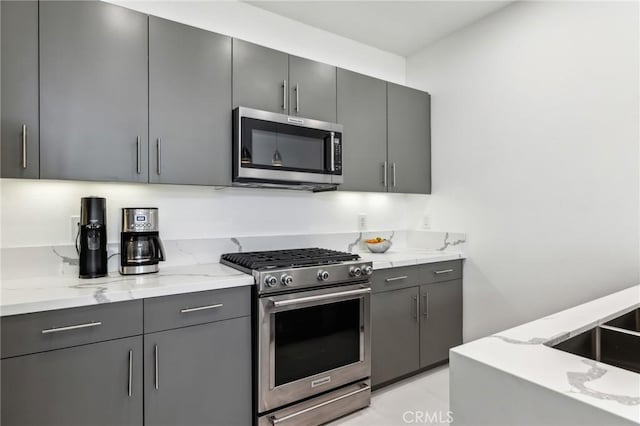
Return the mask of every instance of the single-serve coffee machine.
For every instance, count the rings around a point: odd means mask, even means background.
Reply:
[[[122,215],[121,250],[120,254],[121,262],[120,273],[124,275],[153,273],[159,271],[158,263],[165,260],[164,248],[159,237],[158,220],[158,208],[122,208]]]

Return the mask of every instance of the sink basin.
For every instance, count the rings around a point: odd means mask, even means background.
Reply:
[[[640,374],[640,309],[636,309],[599,326],[552,346],[553,348],[618,367],[635,372]]]

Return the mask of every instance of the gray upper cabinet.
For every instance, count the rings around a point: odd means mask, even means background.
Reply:
[[[198,425],[243,426],[252,424],[251,393],[251,325],[250,316],[149,334],[145,335],[145,425],[177,425],[194,426]]]
[[[457,280],[423,285],[420,289],[421,299],[420,350],[420,367],[425,367],[449,359],[449,349],[462,343],[462,280]]]
[[[371,370],[372,382],[374,386],[397,378],[419,369],[419,345],[418,288],[410,287],[372,295],[371,308],[372,315],[371,324],[372,331],[371,344],[371,353],[372,365]]]
[[[385,167],[387,156],[386,82],[363,75],[342,69],[337,70],[337,121],[344,126],[343,138],[344,142],[343,148],[344,176],[344,183],[338,188],[342,190],[355,191],[387,192],[387,181],[385,177]]]
[[[39,128],[38,105],[38,1],[1,1],[0,5],[1,11],[1,118],[1,176],[7,178],[39,178]]]
[[[431,164],[430,129],[430,97],[428,93],[391,83],[388,83],[388,151],[389,173],[389,191],[401,193],[431,193]]]
[[[233,38],[233,107],[243,106],[277,113],[288,114],[287,92],[288,86],[288,54]]]
[[[215,185],[230,185],[231,175],[231,38],[178,23],[154,17],[149,17],[149,91],[150,159],[149,182],[157,183]]]
[[[93,426],[124,425],[141,425],[143,420],[142,337],[134,337],[4,359],[0,362],[1,374],[1,425],[6,426],[41,425]]]
[[[148,181],[148,66],[147,60],[148,38],[148,16],[128,9],[102,2],[78,1],[42,1],[40,5],[39,19],[40,27],[40,162],[41,178],[144,182]]]
[[[290,98],[289,107],[290,114],[313,119],[331,122],[336,122],[336,67],[307,59],[289,55],[289,94]]]

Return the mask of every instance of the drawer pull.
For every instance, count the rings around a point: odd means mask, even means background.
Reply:
[[[433,272],[437,275],[449,273],[454,272],[454,270],[452,269],[448,269],[444,270],[436,271]]]
[[[400,276],[396,277],[390,278],[385,279],[386,282],[392,282],[406,279],[409,277],[405,276]]]
[[[223,304],[212,304],[214,305],[209,305],[205,306],[190,308],[181,309],[180,312],[183,313],[188,313],[206,310],[215,309],[223,307]]]
[[[93,322],[89,323],[70,326],[53,328],[42,330],[42,334],[46,334],[67,331],[81,329],[85,328],[96,327],[102,325],[102,322],[98,321],[99,322]]]

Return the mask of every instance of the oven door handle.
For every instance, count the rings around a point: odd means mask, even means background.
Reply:
[[[362,288],[364,289],[359,289],[340,292],[313,296],[303,297],[298,298],[279,301],[273,301],[273,306],[277,308],[311,302],[328,300],[341,298],[349,296],[363,295],[371,292],[371,288]]]

